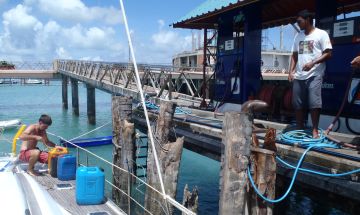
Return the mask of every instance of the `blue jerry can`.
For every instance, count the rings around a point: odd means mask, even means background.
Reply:
[[[80,205],[89,205],[100,204],[103,202],[104,198],[104,187],[105,177],[103,172],[97,167],[79,167],[76,172],[76,202]]]
[[[70,180],[74,180],[76,176],[76,157],[72,155],[68,154],[64,155],[60,155],[58,158],[57,165],[57,176],[59,180],[65,180],[63,181]]]

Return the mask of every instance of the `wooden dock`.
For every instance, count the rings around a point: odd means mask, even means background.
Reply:
[[[139,101],[140,97],[136,82],[134,78],[134,70],[126,65],[111,63],[100,63],[76,61],[58,61],[55,65],[56,70],[60,72],[64,77],[69,77],[74,80],[81,81],[87,84],[89,90],[100,89],[108,92],[114,95],[118,95],[130,97],[135,100]],[[171,129],[170,136],[175,137],[180,136],[184,136],[184,147],[190,150],[219,161],[221,157],[223,133],[222,132],[223,114],[208,112],[195,109],[190,109],[191,114],[176,114],[173,119],[175,129]],[[140,68],[141,84],[144,91],[149,95],[148,99],[155,104],[159,104],[162,99],[167,98],[187,111],[187,107],[198,107],[203,99],[199,94],[199,88],[196,90],[191,82],[191,78],[201,78],[198,73],[188,74],[183,71],[178,74],[162,68],[149,68],[144,66]],[[326,149],[337,154],[346,155],[341,158],[331,153],[325,153],[318,151],[312,151],[307,154],[304,165],[319,170],[326,172],[336,172],[340,173],[360,168],[359,155],[357,151],[345,149],[338,149],[334,150]],[[359,174],[354,174],[348,177],[336,178],[328,179],[330,178],[299,172],[296,182],[301,182],[307,185],[355,200],[360,201],[360,187]],[[290,162],[296,162],[301,156],[305,149],[300,147],[287,145],[277,142],[277,155]],[[255,120],[254,123],[260,125],[265,128],[274,128],[279,133],[288,127],[288,125],[260,120]],[[144,129],[144,133],[148,133],[145,127],[145,121],[142,110],[133,111],[133,119],[137,126]],[[338,139],[349,143],[360,144],[360,136],[346,135],[336,133],[330,133]],[[291,171],[286,167],[278,164],[277,173],[286,177],[291,177]],[[182,92],[180,85],[187,86],[188,94]],[[257,134],[261,144],[263,142],[264,134]],[[95,104],[94,99],[90,99],[88,91],[88,104]],[[63,92],[63,101],[67,102],[67,92]],[[154,112],[149,114],[152,119],[156,119],[157,114]],[[89,118],[95,118],[94,113],[88,113]],[[281,74],[278,80],[283,80],[286,75]],[[186,78],[191,74],[195,77]],[[63,89],[67,89],[67,87],[63,85]],[[321,183],[317,183],[320,179]]]
[[[192,115],[175,115],[174,122],[173,136],[184,136],[185,140],[184,147],[190,150],[216,160],[220,162],[221,150],[222,129],[216,127],[222,123],[222,117],[213,113],[196,110],[192,110]],[[344,177],[331,178],[312,174],[305,172],[299,172],[296,180],[311,187],[315,187],[333,194],[360,201],[360,174],[354,174],[350,176]],[[307,155],[302,167],[328,173],[338,173],[345,172],[360,168],[360,162],[347,158],[341,158],[337,156],[326,154],[322,152],[310,151]],[[278,156],[287,161],[294,164],[299,160],[305,149],[300,147],[287,145],[276,142]],[[270,127],[276,129],[278,134],[290,125],[260,120],[254,120],[256,124],[261,125],[266,128]],[[330,134],[343,141],[351,143],[359,143],[360,137],[352,135],[347,135],[334,132]],[[349,157],[360,158],[359,151],[344,148],[342,149],[325,149],[334,152],[343,154]],[[291,179],[293,171],[279,163],[277,166],[277,173]],[[208,126],[204,124],[200,124],[193,121],[189,122],[186,118],[192,118],[201,116],[206,121],[213,120],[213,126]],[[134,118],[135,122],[139,127],[143,127],[145,123],[144,119],[141,115],[142,111],[137,111]],[[258,134],[259,142],[263,143],[264,134]],[[155,113],[151,113],[151,117],[154,119],[157,117]]]
[[[52,79],[58,77],[58,75],[57,71],[53,70],[0,70],[0,78],[27,78],[46,79]]]

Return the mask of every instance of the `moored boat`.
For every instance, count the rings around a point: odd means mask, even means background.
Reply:
[[[12,119],[14,120],[10,120],[0,121],[0,128],[13,128],[19,126],[21,124],[21,120],[19,119]]]
[[[24,82],[27,84],[41,84],[44,82],[42,80],[34,79],[29,79]]]
[[[74,146],[87,147],[94,146],[107,145],[112,144],[112,136],[105,136],[103,137],[89,138],[75,139],[71,141],[70,142],[73,144],[68,143],[69,141],[68,141],[61,139],[60,141],[61,145],[68,147],[76,147]]]

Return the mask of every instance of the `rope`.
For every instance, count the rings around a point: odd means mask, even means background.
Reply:
[[[62,139],[66,142],[75,146],[75,147],[80,149],[86,152],[91,155],[92,155],[102,161],[119,170],[129,174],[134,177],[138,180],[145,184],[147,183],[143,180],[139,178],[135,175],[133,173],[129,173],[127,170],[123,169],[122,168],[117,166],[101,157],[90,151],[82,147],[78,146],[62,137],[58,135],[47,132],[49,134],[58,138]],[[154,191],[161,195],[163,194],[157,190],[153,187],[147,184],[147,186],[151,188]]]
[[[160,111],[160,107],[154,103],[150,101],[145,101],[145,102],[147,109],[154,110],[155,112],[159,112]],[[180,107],[176,107],[175,112],[175,114],[191,114],[191,111],[189,110],[184,110],[184,109]]]
[[[315,143],[311,145],[310,145],[303,153],[296,167],[290,184],[287,190],[280,198],[276,199],[270,199],[266,197],[260,192],[256,186],[254,181],[251,175],[250,167],[248,165],[248,169],[247,169],[249,180],[255,191],[262,199],[268,202],[273,203],[277,203],[285,199],[290,192],[293,186],[297,175],[299,171],[301,165],[308,151],[312,150],[311,149],[316,147],[317,148],[328,147],[333,148],[335,148],[328,144],[319,143]]]
[[[313,138],[312,136],[312,132],[309,130],[292,130],[294,131],[289,131],[281,134],[280,137],[281,140],[291,144],[298,145],[299,145],[303,147],[307,147],[313,144],[317,144],[319,143],[326,144],[330,146],[335,148],[339,148],[338,145],[331,141],[327,139],[325,135],[324,134],[323,130],[320,130],[319,137],[320,138]]]
[[[139,206],[146,212],[149,214],[153,214],[149,211],[137,201],[125,192],[119,188],[114,185],[113,183],[106,179],[105,178],[106,183],[107,183],[112,187],[118,190],[128,197]],[[79,164],[82,166],[85,166],[81,164]]]
[[[104,127],[109,124],[113,122],[111,121],[109,122],[104,124],[90,131],[76,137],[69,140],[70,141],[72,141],[79,138],[91,133],[99,129]]]
[[[330,177],[335,177],[344,176],[360,172],[360,169],[358,169],[347,172],[335,174],[325,173],[300,167],[307,153],[313,148],[339,148],[339,146],[326,138],[322,129],[320,133],[320,138],[312,138],[312,134],[310,131],[298,130],[293,131],[285,132],[280,135],[280,139],[287,142],[295,145],[297,144],[303,147],[307,147],[300,158],[296,166],[294,166],[281,159],[280,157],[276,156],[276,159],[281,163],[295,170],[290,184],[287,190],[280,198],[276,199],[270,199],[264,196],[258,189],[255,184],[251,175],[250,166],[248,166],[248,174],[249,180],[255,191],[262,199],[268,202],[273,203],[277,203],[285,199],[290,192],[294,184],[297,175],[299,171],[302,171],[312,173],[318,175]]]

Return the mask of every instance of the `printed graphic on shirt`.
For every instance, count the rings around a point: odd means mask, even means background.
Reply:
[[[314,45],[314,41],[312,40],[308,41],[300,41],[299,44],[299,54],[311,54],[313,53]]]

